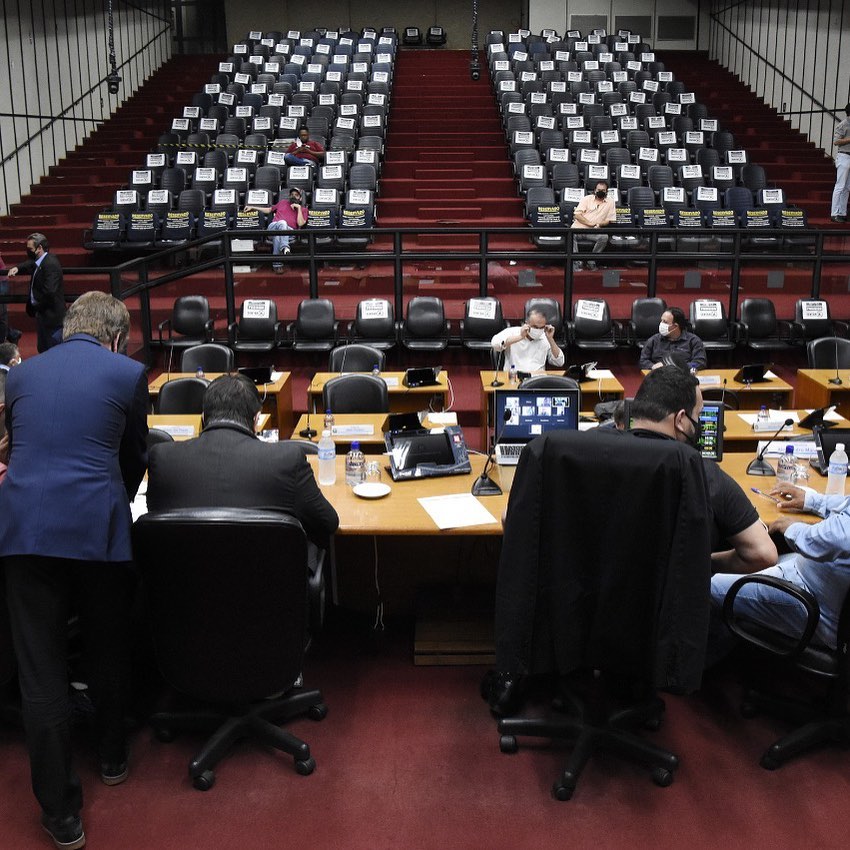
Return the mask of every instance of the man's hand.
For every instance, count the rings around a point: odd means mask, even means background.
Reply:
[[[768,528],[769,534],[779,534],[784,535],[785,532],[790,525],[798,521],[796,518],[788,516],[782,516],[773,521]]]
[[[18,267],[16,266],[8,269],[7,274],[8,277],[13,277],[17,275],[18,273]]]
[[[803,511],[805,508],[805,491],[798,487],[784,482],[776,485],[768,494],[777,498],[778,508],[781,511]]]
[[[523,324],[520,330],[520,339],[529,339],[529,333],[530,327],[527,323]]]
[[[546,336],[551,343],[555,334],[555,329],[553,325],[547,324],[544,328]]]

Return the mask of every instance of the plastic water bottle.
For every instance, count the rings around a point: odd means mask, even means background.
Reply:
[[[351,486],[355,486],[361,483],[365,480],[365,457],[361,450],[359,441],[352,441],[350,451],[347,453],[345,467],[345,483]]]
[[[329,429],[325,429],[318,444],[318,459],[319,481],[320,485],[333,485],[336,481],[336,466],[335,462],[336,448]]]
[[[375,363],[374,368],[373,366],[372,373],[373,377],[380,377],[380,367],[378,363]]]
[[[509,381],[510,385],[515,386],[517,383],[517,370],[515,365],[512,361],[509,368]]]
[[[196,372],[196,377],[200,379],[204,379],[205,375],[203,367],[199,365]]]
[[[758,420],[761,422],[766,422],[769,418],[767,409],[766,405],[762,405],[758,413]]]
[[[828,477],[825,493],[828,495],[838,494],[843,496],[845,492],[845,483],[848,466],[848,457],[843,443],[837,443],[835,449],[829,458]]]
[[[327,409],[325,413],[324,418],[323,428],[327,431],[332,435],[335,424],[335,418],[331,410]]]
[[[794,446],[790,443],[786,445],[785,452],[778,460],[777,469],[777,482],[793,483],[796,479],[796,463],[794,453]]]

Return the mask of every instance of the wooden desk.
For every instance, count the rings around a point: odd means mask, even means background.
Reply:
[[[819,408],[834,404],[841,415],[850,418],[850,372],[841,369],[838,374],[842,382],[841,386],[830,384],[829,380],[835,378],[837,372],[833,369],[800,369],[797,373],[797,383],[795,399],[795,404],[801,407]]]
[[[448,373],[444,370],[439,373],[437,385],[409,388],[403,385],[404,372],[382,372],[381,377],[390,380],[394,385],[388,385],[388,394],[391,412],[415,412],[428,408],[431,397],[440,395],[442,407],[445,407],[448,393]],[[314,412],[322,411],[322,392],[325,384],[332,378],[339,377],[339,372],[315,374],[308,388],[308,397]]]
[[[347,446],[354,440],[360,441],[362,447],[379,446],[383,452],[384,446],[384,434],[389,414],[381,413],[375,414],[335,414],[335,426],[358,425],[372,425],[373,433],[369,435],[334,435],[334,440],[337,446],[343,445]],[[318,413],[310,415],[310,426],[318,433],[311,440],[317,443],[321,437],[323,426],[323,414]],[[300,417],[293,430],[293,438],[303,439],[298,433],[307,428],[307,414]]]
[[[340,517],[339,535],[424,536],[471,536],[502,536],[501,516],[507,505],[508,492],[516,467],[491,467],[493,479],[501,485],[505,493],[499,496],[486,497],[479,499],[499,523],[446,530],[440,530],[417,500],[422,497],[469,493],[485,462],[482,455],[471,455],[472,474],[420,479],[412,481],[394,482],[385,468],[388,463],[382,462],[383,473],[382,481],[392,487],[392,492],[384,498],[372,500],[356,497],[344,479],[344,456],[337,455],[337,479],[334,485],[321,487],[322,492],[333,505]],[[311,456],[307,458],[317,475],[318,457]]]
[[[287,437],[292,428],[292,389],[291,374],[287,372],[281,372],[277,380],[264,385],[258,385],[258,390],[263,401],[263,411],[271,415],[267,427],[276,427]],[[195,377],[195,373],[167,373],[163,372],[149,384],[149,393],[153,402],[158,394],[163,384],[170,380],[186,377]],[[223,373],[206,373],[205,378],[212,381]]]
[[[774,432],[755,432],[750,425],[739,416],[737,411],[726,411],[724,415],[724,453],[727,449],[736,452],[755,450],[758,441],[770,439]],[[786,440],[792,437],[802,436],[813,437],[810,429],[800,428],[796,423],[791,430],[782,430],[775,440]],[[782,413],[789,415],[796,413],[801,420],[807,415],[807,410],[789,410]],[[838,427],[850,427],[850,421],[843,419],[837,423]]]
[[[202,416],[197,414],[181,415],[171,415],[149,414],[147,418],[148,428],[159,428],[165,430],[170,426],[192,427],[192,434],[186,434],[172,435],[174,440],[179,441],[191,439],[198,436],[201,430]],[[269,414],[263,413],[258,419],[256,430],[259,432],[267,428],[270,418]]]
[[[734,376],[738,373],[738,369],[707,369],[698,373],[698,377],[703,378],[713,376],[719,376],[719,383],[713,384],[701,384],[701,390],[722,390],[724,377],[726,381],[726,391],[736,391],[741,410],[757,410],[763,405],[775,408],[790,408],[793,403],[792,398],[794,389],[791,385],[779,378],[771,379],[762,383],[744,384],[735,380]],[[797,407],[814,407],[819,405],[803,404],[797,400]]]

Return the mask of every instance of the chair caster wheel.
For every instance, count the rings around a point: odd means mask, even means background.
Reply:
[[[575,790],[575,786],[567,784],[561,781],[556,781],[553,785],[552,792],[554,797],[559,801],[564,802],[570,800]]]
[[[193,777],[192,782],[194,789],[201,791],[208,791],[215,785],[215,776],[214,772],[210,770],[205,770],[200,775]]]
[[[299,760],[295,761],[295,768],[297,773],[304,776],[312,774],[315,770],[316,764],[315,760],[311,757],[304,760]]]
[[[154,734],[158,741],[165,743],[169,743],[173,741],[175,737],[174,733],[170,728],[164,727],[159,727],[154,729]]]
[[[652,771],[651,777],[653,782],[660,787],[668,787],[674,782],[674,774],[669,769],[658,767]]]
[[[502,753],[511,754],[518,752],[518,745],[515,736],[509,735],[501,735],[499,742],[499,746]]]
[[[327,716],[328,710],[327,705],[320,703],[309,707],[307,715],[311,720],[318,721],[323,719]]]
[[[763,769],[771,771],[778,769],[781,765],[780,761],[768,751],[764,754],[760,760],[760,765]]]

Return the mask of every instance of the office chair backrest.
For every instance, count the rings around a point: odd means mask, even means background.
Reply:
[[[163,384],[158,395],[157,412],[162,415],[167,414],[179,415],[202,414],[203,410],[203,397],[209,382],[204,379],[193,377],[185,377],[170,380]]]
[[[576,339],[586,340],[607,337],[612,334],[612,324],[609,305],[602,299],[579,299],[574,303],[573,314],[573,332]],[[603,302],[601,316],[597,319],[594,310],[587,309],[588,305],[595,306],[599,301]]]
[[[290,688],[302,670],[307,626],[307,542],[299,521],[283,513],[246,509],[190,509],[146,514],[134,525],[134,549],[146,589],[155,649],[160,669],[169,684],[179,691],[205,701],[243,703],[258,700]]]
[[[571,378],[565,376],[551,375],[536,375],[523,380],[520,385],[522,389],[549,389],[553,390],[566,389],[578,389],[579,385],[577,381]]]
[[[354,329],[357,336],[361,338],[380,340],[395,338],[395,322],[393,305],[385,299],[368,299],[358,303],[357,311],[354,323]]]
[[[807,344],[807,358],[809,368],[828,369],[850,369],[850,340],[837,337],[823,337],[812,341]]]
[[[408,304],[405,322],[405,331],[410,336],[423,339],[434,338],[443,338],[446,334],[444,309],[442,300],[436,297],[428,296],[418,296],[411,299]]]
[[[201,295],[192,295],[178,297],[174,303],[172,313],[172,326],[175,333],[187,336],[204,336],[206,325],[210,318],[210,312],[209,303],[206,297]]]
[[[834,329],[828,302],[822,299],[801,299],[796,302],[794,321],[804,329],[804,338],[811,339],[833,335]]]
[[[661,316],[667,308],[666,302],[660,298],[640,298],[633,301],[631,320],[635,336],[638,340],[647,339],[657,333]]]
[[[330,372],[371,372],[377,364],[380,371],[384,371],[386,359],[385,352],[364,344],[353,343],[335,348],[330,352],[328,370]]]
[[[699,299],[692,302],[690,306],[690,323],[695,334],[704,340],[715,340],[727,337],[729,330],[725,307],[721,301],[710,299]],[[718,318],[705,318],[704,315],[713,315],[719,313]],[[701,304],[706,308],[701,311]]]
[[[495,298],[475,298],[467,301],[465,305],[463,324],[463,334],[465,338],[485,340],[489,340],[496,334],[503,330],[506,326],[500,301]]]
[[[240,313],[239,326],[239,339],[263,340],[274,338],[277,321],[277,309],[275,301],[260,299],[264,304],[268,305],[267,311],[257,311],[258,300],[247,300],[242,303]],[[261,316],[258,312],[264,312],[267,314]]]
[[[235,360],[233,351],[226,346],[214,343],[207,343],[186,349],[182,354],[181,365],[181,372],[194,372],[200,367],[205,372],[228,372],[234,369]]]
[[[146,443],[148,451],[155,445],[162,443],[168,443],[173,442],[173,437],[169,432],[160,428],[149,428]]]
[[[547,323],[554,326],[556,337],[559,336],[563,327],[563,321],[561,308],[559,302],[551,298],[531,298],[526,301],[524,310],[523,321],[524,322],[529,310],[534,309],[540,311],[545,317]]]
[[[387,386],[383,379],[371,375],[349,374],[332,378],[325,383],[323,390],[323,409],[329,409],[334,413],[375,413],[388,412],[389,408]]]
[[[333,303],[330,299],[304,299],[299,303],[295,325],[296,336],[314,340],[332,338],[335,331],[335,313]]]
[[[748,326],[749,338],[756,339],[770,337],[776,335],[778,328],[774,303],[770,299],[762,298],[747,298],[741,303],[741,322]]]

